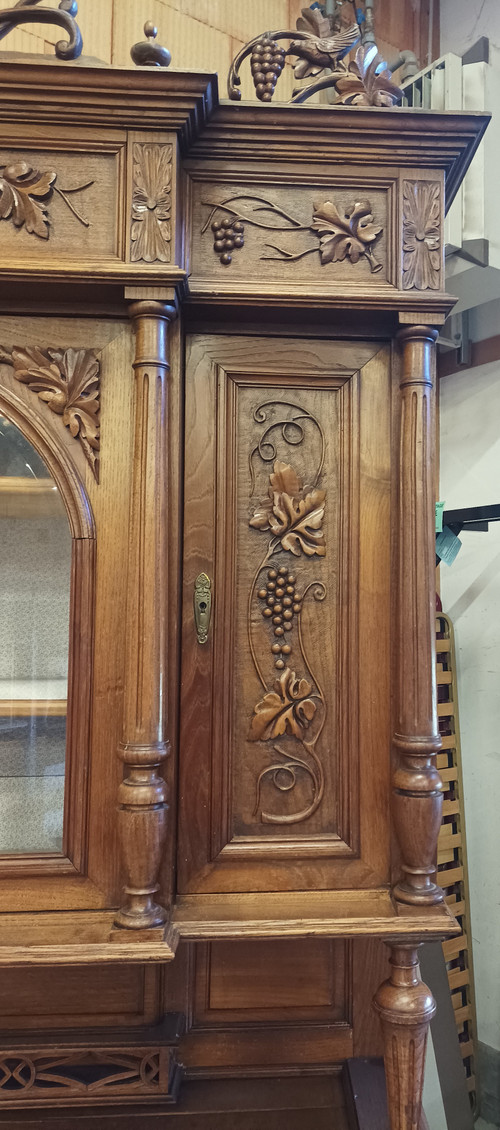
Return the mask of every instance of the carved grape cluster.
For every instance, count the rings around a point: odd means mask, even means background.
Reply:
[[[220,221],[214,221],[211,226],[214,234],[214,251],[219,254],[221,263],[228,266],[232,260],[231,252],[235,249],[241,249],[244,245],[244,223],[234,217],[227,217]]]
[[[271,650],[275,657],[275,667],[280,670],[285,669],[286,661],[282,658],[290,656],[292,649],[292,645],[284,640],[285,633],[290,632],[293,626],[294,616],[300,614],[302,606],[301,598],[297,593],[295,585],[296,581],[295,576],[290,574],[287,566],[282,566],[278,569],[271,568],[268,572],[268,579],[266,587],[259,590],[258,595],[260,600],[265,601],[265,605],[262,610],[263,618],[271,619],[274,626],[274,635],[279,639],[272,645]]]
[[[269,36],[264,36],[253,48],[251,56],[251,70],[254,84],[258,98],[266,103],[271,101],[277,81],[284,68],[286,51]]]

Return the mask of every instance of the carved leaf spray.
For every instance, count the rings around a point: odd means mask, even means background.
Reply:
[[[0,362],[12,366],[16,380],[25,385],[42,400],[55,415],[60,417],[74,439],[78,439],[97,482],[99,477],[100,426],[99,421],[100,397],[100,363],[94,351],[82,349],[41,349],[35,346],[17,347],[7,350],[0,346]]]
[[[255,507],[248,524],[254,529],[272,533],[265,556],[258,566],[250,587],[248,605],[248,625],[249,647],[256,673],[264,690],[263,696],[255,705],[248,736],[249,741],[272,742],[272,762],[259,773],[257,781],[255,817],[268,824],[295,824],[310,818],[320,806],[325,788],[324,770],[317,748],[327,718],[327,705],[319,680],[313,672],[305,649],[301,619],[304,602],[311,592],[315,601],[323,601],[327,595],[323,581],[312,581],[299,596],[296,579],[287,565],[279,565],[279,556],[283,551],[298,557],[325,557],[326,549],[323,527],[326,492],[317,486],[323,469],[325,444],[323,431],[315,417],[297,405],[284,402],[265,402],[254,411],[254,421],[268,425],[249,457],[252,498],[255,487],[254,459],[257,455],[263,462],[274,464],[269,479],[268,496]],[[318,429],[321,442],[321,458],[312,486],[305,489],[293,467],[276,459],[276,446],[271,438],[272,431],[278,427],[285,442],[294,446],[301,444],[304,438],[304,421],[309,421]],[[276,814],[261,810],[262,786],[269,780],[280,793],[291,792],[304,776],[309,779],[312,791],[311,801],[297,813]],[[254,645],[252,613],[256,597],[261,604],[262,615],[272,628],[273,640],[270,651],[279,675],[270,688]],[[295,668],[300,663],[304,673],[298,674],[291,666],[293,624],[297,626],[299,658],[293,661]],[[271,408],[293,409],[294,416],[267,421]],[[284,748],[275,739],[293,739],[297,746],[297,753]],[[258,588],[262,573],[267,570],[265,587]]]
[[[77,209],[69,198],[72,194],[81,192],[93,185],[94,181],[89,181],[78,187],[62,189],[56,185],[57,172],[52,170],[42,172],[31,167],[28,163],[23,161],[0,167],[0,219],[11,219],[16,228],[24,226],[27,232],[48,240],[50,219],[47,207],[54,192],[58,193],[72,213],[83,226],[89,227],[90,223]]]
[[[261,254],[261,260],[296,261],[310,254],[319,254],[322,266],[347,259],[355,266],[363,256],[368,260],[372,273],[379,273],[384,265],[376,260],[373,249],[384,229],[375,222],[370,201],[355,201],[345,209],[340,209],[330,200],[314,202],[312,223],[305,225],[272,202],[261,197],[247,194],[237,194],[216,204],[203,201],[211,210],[200,234],[205,234],[210,224],[214,237],[214,251],[219,255],[221,263],[228,266],[232,260],[232,252],[244,246],[245,223],[268,231],[283,232],[309,231],[318,237],[320,244],[295,253],[273,244],[265,244],[265,248],[277,254]],[[262,222],[261,215],[267,213],[267,222]]]

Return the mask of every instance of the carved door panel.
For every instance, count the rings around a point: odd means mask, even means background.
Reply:
[[[185,528],[180,763],[179,886],[183,892],[377,887],[388,882],[388,813],[390,558],[390,351],[381,344],[199,336],[189,342],[186,382]],[[206,620],[211,598],[211,622],[195,624],[194,599],[197,581],[206,587],[196,596]]]

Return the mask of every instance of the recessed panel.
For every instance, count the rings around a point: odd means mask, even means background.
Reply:
[[[383,282],[393,283],[390,254],[391,238],[391,209],[389,188],[373,182],[298,184],[291,191],[288,185],[256,181],[250,172],[247,181],[221,183],[193,181],[192,272],[195,280],[216,279],[222,285],[252,285],[252,279],[258,280],[259,288],[271,281],[283,287],[307,281],[325,286],[336,283],[357,284],[362,288]]]

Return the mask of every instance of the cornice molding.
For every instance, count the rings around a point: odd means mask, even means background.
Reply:
[[[207,159],[235,159],[263,162],[276,160],[310,164],[316,163],[331,167],[376,165],[380,168],[444,169],[446,185],[446,206],[448,210],[488,125],[491,115],[473,112],[456,114],[414,109],[295,105],[274,105],[272,109],[258,103],[235,103],[224,101],[216,108],[190,149],[190,156]]]
[[[184,147],[189,147],[203,129],[218,102],[217,76],[209,73],[108,66],[31,61],[28,56],[12,56],[0,62],[0,111],[2,120],[19,121],[66,125],[72,121],[82,126],[103,126],[141,130],[151,129],[177,132]]]

